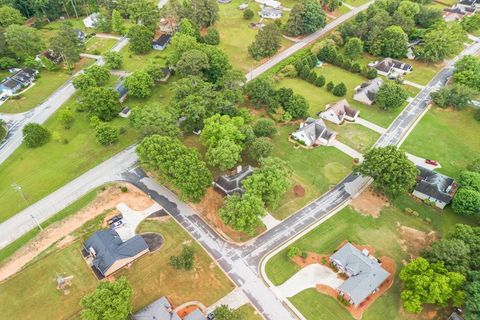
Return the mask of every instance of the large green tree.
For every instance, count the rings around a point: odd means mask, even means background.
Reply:
[[[326,24],[326,16],[319,2],[311,0],[307,0],[297,4],[292,8],[285,29],[290,35],[295,36],[307,33],[311,33],[319,29],[324,27]]]
[[[148,73],[144,71],[135,71],[125,79],[124,84],[128,90],[128,94],[133,97],[144,98],[151,96],[152,88],[154,85],[154,81]]]
[[[454,54],[458,49],[462,47],[466,37],[465,31],[457,24],[443,24],[439,23],[430,29],[423,37],[423,44],[416,47],[416,53],[421,59],[433,62],[438,62]]]
[[[480,92],[480,58],[470,55],[466,55],[459,60],[455,64],[455,68],[453,77],[454,83],[460,84],[473,89]]]
[[[283,106],[284,110],[289,113],[292,117],[294,119],[298,119],[307,117],[309,113],[308,112],[309,106],[308,102],[304,96],[297,94],[293,94],[285,103]]]
[[[124,35],[126,33],[126,29],[123,18],[118,10],[114,9],[112,12],[111,17],[112,30],[116,33],[120,35]]]
[[[152,49],[152,41],[154,34],[152,31],[145,26],[141,25],[135,25],[130,28],[128,32],[128,36],[130,43],[130,50],[137,54],[144,54],[148,52]]]
[[[131,301],[133,290],[125,277],[121,277],[115,281],[102,281],[93,292],[83,297],[81,301],[81,305],[83,309],[81,314],[83,320],[126,319],[132,310]]]
[[[404,88],[397,84],[392,82],[385,82],[380,88],[375,97],[375,102],[381,109],[388,110],[396,109],[402,106],[408,98],[408,94]]]
[[[381,37],[381,55],[386,57],[397,58],[405,57],[407,53],[408,35],[403,31],[401,27],[397,26],[390,26],[383,31]]]
[[[10,50],[14,52],[20,58],[24,59],[28,57],[33,57],[45,48],[42,40],[36,29],[21,25],[16,25],[14,24],[9,26],[5,30],[5,39],[8,46]]]
[[[96,82],[94,78],[92,76],[85,73],[80,73],[82,74],[77,75],[72,81],[73,86],[77,89],[81,90],[85,90],[88,88],[96,86]]]
[[[247,192],[242,196],[234,195],[227,198],[223,207],[219,211],[219,215],[223,222],[236,230],[245,232],[251,235],[254,233],[255,228],[261,224],[261,218],[265,213],[261,198],[257,195]]]
[[[41,146],[47,143],[50,139],[51,135],[50,131],[39,124],[35,123],[26,124],[22,130],[24,142],[28,148],[36,148]]]
[[[472,189],[466,188],[460,188],[455,195],[452,202],[452,207],[455,212],[460,214],[469,216],[476,215],[480,215],[480,192]]]
[[[153,2],[146,0],[130,0],[128,4],[127,13],[128,11],[129,18],[136,22],[138,25],[142,25],[146,27],[153,32],[156,29],[159,18],[159,10],[157,4]]]
[[[471,101],[476,95],[476,91],[464,85],[458,84],[449,85],[439,90],[432,93],[431,96],[436,105],[442,108],[446,108],[449,107],[457,109],[463,109],[469,105],[470,105]]]
[[[419,171],[411,161],[407,157],[403,151],[398,150],[396,146],[388,146],[370,149],[364,156],[364,160],[362,164],[355,168],[355,172],[364,176],[369,176],[373,178],[375,187],[389,195],[395,196],[408,191],[415,185]]]
[[[275,96],[275,90],[272,83],[269,78],[263,77],[259,77],[247,83],[245,87],[245,92],[249,98],[252,103],[257,107],[264,105],[268,105]]]
[[[135,129],[139,130],[142,135],[145,136],[156,134],[163,136],[177,137],[179,135],[180,131],[177,125],[177,120],[173,114],[167,110],[166,110],[164,106],[157,104],[148,104],[143,106],[138,106],[133,109],[130,118],[130,123]]]
[[[183,77],[186,76],[202,76],[204,71],[209,68],[208,58],[205,53],[197,49],[193,49],[183,53],[180,59],[176,65],[176,69],[179,75]]]
[[[104,67],[95,64],[85,70],[85,74],[92,77],[96,82],[97,86],[100,86],[105,84],[110,78],[110,73],[108,69]]]
[[[348,58],[353,59],[355,59],[359,57],[363,52],[364,45],[362,40],[356,37],[351,37],[353,38],[349,38],[345,44],[344,49],[345,47],[345,54]]]
[[[215,0],[191,0],[188,9],[188,14],[191,18],[191,20],[195,22],[197,26],[202,27],[209,27],[213,25],[217,21],[219,17],[219,11],[218,2]]]
[[[123,58],[121,54],[117,52],[113,51],[107,51],[107,52],[103,54],[103,59],[104,57],[106,67],[112,69],[120,69],[121,66],[123,61]]]
[[[116,117],[119,111],[119,106],[118,102],[119,96],[118,92],[112,88],[96,87],[90,87],[83,91],[81,96],[79,100],[79,104],[80,110],[84,110],[93,115],[104,121],[109,121]]]
[[[260,30],[256,36],[254,42],[252,42],[248,48],[249,54],[256,60],[260,60],[260,59],[274,55],[280,47],[281,38],[282,36],[279,28],[275,23],[270,23]]]
[[[77,35],[71,24],[67,23],[63,23],[60,29],[50,40],[50,47],[55,54],[60,55],[67,64],[71,65],[80,59],[80,53],[84,47],[81,41]]]
[[[118,128],[114,127],[111,125],[107,123],[101,122],[96,126],[95,131],[95,135],[97,139],[98,142],[104,146],[108,146],[113,144],[118,141],[119,137],[119,132]]]
[[[16,9],[6,5],[2,5],[1,7],[0,5],[0,28],[5,28],[11,25],[22,25],[24,20],[24,18],[20,12]]]
[[[143,139],[141,143],[138,145],[136,150],[142,165],[149,169],[153,170],[171,182],[174,188],[179,189],[181,199],[197,202],[201,200],[205,193],[207,188],[211,185],[212,179],[211,174],[206,165],[202,160],[200,155],[197,150],[186,147],[179,140],[175,138],[157,135],[153,135]]]
[[[238,309],[232,309],[227,305],[219,305],[214,311],[215,319],[218,320],[245,320],[247,319],[244,313],[243,313]]]

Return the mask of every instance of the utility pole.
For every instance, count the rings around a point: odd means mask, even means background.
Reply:
[[[37,225],[40,230],[42,231],[44,230],[43,228],[38,221],[33,215],[32,213],[31,215],[30,215],[33,220]]]

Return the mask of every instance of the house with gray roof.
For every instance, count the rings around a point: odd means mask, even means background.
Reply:
[[[206,316],[198,309],[195,309],[195,310],[185,316],[183,320],[207,320]]]
[[[350,304],[356,307],[366,300],[370,295],[378,291],[380,287],[388,278],[391,274],[383,268],[376,258],[369,255],[368,250],[361,251],[350,243],[347,243],[334,253],[330,258],[331,262],[341,271],[347,275],[348,279],[341,285],[337,289],[340,295],[344,297]]]
[[[151,304],[147,306],[132,316],[132,320],[181,320],[181,318],[174,312],[171,304],[167,298],[164,296],[159,299],[155,301]]]
[[[96,27],[98,23],[100,18],[101,18],[100,14],[96,12],[89,15],[85,18],[83,19],[83,23],[86,28],[94,28]]]
[[[280,19],[282,16],[282,12],[280,9],[276,9],[271,7],[266,6],[262,8],[261,9],[259,13],[258,11],[258,13],[261,18],[270,19]]]
[[[87,261],[98,275],[102,277],[107,277],[148,252],[148,246],[144,239],[141,236],[137,235],[124,242],[116,231],[112,229],[107,230],[101,230],[96,232],[84,242],[84,253]]]
[[[228,196],[235,194],[241,195],[246,191],[242,187],[242,182],[251,175],[252,175],[255,169],[251,166],[245,166],[247,167],[238,166],[236,172],[233,174],[227,175],[229,174],[222,175],[214,181],[214,186],[223,193]]]
[[[336,137],[336,133],[328,129],[325,123],[322,119],[315,119],[308,117],[305,122],[300,125],[299,129],[292,134],[293,139],[300,142],[308,147],[313,147],[321,145],[329,145],[332,140]]]
[[[376,78],[368,82],[363,83],[355,88],[353,98],[355,100],[363,103],[368,105],[372,105],[375,101],[375,97],[380,88],[383,84],[384,83],[382,79],[383,78]]]
[[[21,84],[7,77],[0,82],[0,92],[8,96],[14,95],[16,93],[21,90],[22,86]]]
[[[128,89],[125,87],[124,82],[125,81],[119,81],[119,82],[115,84],[114,88],[119,94],[119,102],[122,103],[124,102],[128,95]]]
[[[423,200],[427,200],[435,203],[435,206],[442,209],[449,203],[450,203],[457,189],[457,186],[454,179],[421,166],[417,166],[421,174],[417,178],[417,183],[412,194],[416,197]]]
[[[320,113],[320,117],[325,120],[332,122],[338,125],[342,124],[345,121],[354,122],[357,118],[359,114],[359,110],[353,109],[345,98],[333,104],[328,104],[326,107],[326,111]]]
[[[390,58],[386,58],[380,61],[375,61],[368,64],[368,66],[377,70],[378,74],[390,77],[391,78],[395,78],[400,75],[404,75],[412,71],[413,67],[409,64],[395,59]]]

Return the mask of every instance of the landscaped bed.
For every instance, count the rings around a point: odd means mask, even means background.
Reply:
[[[402,149],[414,155],[424,158],[433,159],[439,162],[441,166],[438,171],[452,177],[457,178],[462,170],[465,170],[469,163],[480,155],[480,140],[478,136],[479,123],[473,117],[475,110],[469,109],[457,111],[432,107],[423,117],[402,145]]]

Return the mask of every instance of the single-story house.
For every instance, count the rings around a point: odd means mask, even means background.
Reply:
[[[4,93],[4,94],[9,96],[13,95],[19,91],[21,90],[22,86],[20,83],[9,78],[4,78],[0,84],[0,92]]]
[[[76,32],[77,37],[81,42],[85,42],[86,38],[86,34],[82,31],[79,29],[74,29],[75,34]]]
[[[355,88],[353,98],[355,100],[363,103],[368,105],[372,105],[375,101],[375,97],[380,88],[383,84],[383,82],[382,78],[376,78],[368,82],[363,83]]]
[[[301,124],[298,130],[292,133],[292,137],[296,140],[302,142],[305,146],[310,147],[314,147],[320,145],[329,145],[331,141],[335,138],[336,134],[335,132],[329,130],[322,119],[315,119],[308,117],[305,122]]]
[[[442,209],[449,203],[450,203],[457,189],[457,186],[454,179],[421,166],[417,166],[421,174],[417,178],[417,183],[412,194],[416,197],[423,200],[428,200],[434,202],[436,207]]]
[[[128,107],[123,107],[121,111],[120,111],[118,115],[123,118],[127,118],[129,117],[131,113],[131,109]]]
[[[171,75],[171,69],[168,67],[164,67],[161,69],[164,76],[165,77],[161,79],[160,82],[167,82]]]
[[[181,318],[174,312],[171,304],[167,298],[164,296],[159,299],[155,301],[138,312],[131,317],[132,320],[181,320]]]
[[[108,276],[134,261],[149,251],[148,246],[144,239],[140,236],[136,235],[124,242],[116,231],[112,229],[107,230],[101,230],[96,232],[84,242],[84,253],[87,257],[87,261],[90,260],[92,268],[103,277],[107,277]]]
[[[452,313],[447,320],[465,320],[456,312],[452,312]]]
[[[38,72],[37,70],[30,68],[24,68],[12,75],[10,78],[11,79],[18,82],[24,87],[26,87],[33,83]]]
[[[152,40],[152,45],[153,49],[158,50],[164,50],[167,46],[171,39],[171,35],[167,34],[162,34],[160,37],[153,41]]]
[[[261,9],[258,14],[261,18],[270,19],[280,19],[282,16],[282,11],[278,9],[273,9],[275,8],[264,6],[266,7],[261,8]]]
[[[195,310],[186,315],[183,320],[207,320],[207,318],[199,309],[195,309]]]
[[[86,28],[95,28],[97,24],[100,17],[100,14],[98,13],[93,13],[83,19],[83,23]]]
[[[390,273],[383,268],[376,258],[370,256],[368,250],[365,249],[361,251],[350,243],[346,243],[330,257],[331,262],[342,272],[348,276],[348,279],[341,285],[337,289],[340,295],[344,297],[350,304],[356,307],[366,300],[370,295],[378,291],[380,286],[388,279]]]
[[[478,0],[460,0],[452,7],[457,8],[458,8],[462,9],[467,12],[476,12],[480,7],[480,1]]]
[[[42,58],[44,58],[50,61],[54,64],[58,64],[62,59],[62,56],[60,55],[55,54],[52,50],[48,49],[35,57],[35,60],[41,63],[42,62]]]
[[[377,70],[379,74],[386,76],[392,77],[393,76],[404,75],[412,71],[413,67],[409,64],[395,59],[390,58],[386,58],[380,61],[375,61],[368,64],[368,66]]]
[[[273,0],[254,0],[258,3],[265,6],[271,7],[277,9],[281,9],[281,2]]]
[[[223,193],[228,196],[235,194],[241,195],[246,191],[242,187],[242,182],[251,175],[252,175],[255,169],[251,166],[245,166],[247,167],[238,166],[235,173],[230,175],[226,174],[219,177],[214,181],[214,187],[221,191]]]
[[[326,107],[326,111],[320,113],[320,117],[325,120],[332,122],[338,125],[342,124],[344,121],[348,121],[353,122],[357,119],[360,111],[352,108],[346,99],[343,99],[331,105],[329,103]]]
[[[114,88],[119,94],[119,102],[122,103],[124,102],[128,95],[128,90],[124,85],[124,81],[121,81],[117,83]]]

